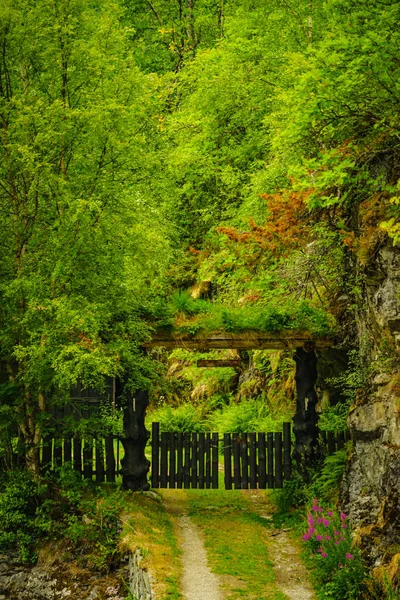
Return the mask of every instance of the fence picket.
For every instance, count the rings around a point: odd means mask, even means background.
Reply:
[[[232,489],[232,445],[231,434],[227,433],[228,434],[224,434],[224,475],[225,489]]]
[[[266,465],[267,467],[266,458],[266,438],[265,433],[258,433],[258,440],[257,444],[258,448],[258,481],[260,489],[266,489],[267,485],[267,478]]]
[[[249,449],[250,476],[249,480],[250,482],[250,489],[257,489],[257,467],[256,444],[256,433],[251,433],[248,435]]]
[[[218,482],[219,460],[218,461],[219,456],[218,450],[219,448],[219,437],[217,433],[213,433],[212,436],[212,489],[218,489]]]
[[[282,463],[283,465],[282,456],[282,432],[276,432],[275,435],[275,488],[282,488],[283,479],[282,474]]]

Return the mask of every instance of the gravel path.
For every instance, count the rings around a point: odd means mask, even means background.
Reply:
[[[183,567],[183,574],[182,585],[184,597],[188,600],[223,600],[219,589],[218,578],[210,570],[208,566],[206,553],[203,541],[196,526],[192,522],[188,516],[181,516],[177,519],[182,539],[182,546],[181,544]]]

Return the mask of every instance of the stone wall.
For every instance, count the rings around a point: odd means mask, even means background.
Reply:
[[[137,548],[135,552],[130,556],[129,563],[129,589],[135,600],[153,600],[153,594],[150,574],[140,566],[142,562],[143,558],[139,548]]]
[[[361,396],[359,401],[349,415],[348,423],[354,447],[354,452],[349,462],[343,483],[343,508],[350,514],[356,529],[356,539],[369,563],[378,568],[384,564],[394,573],[400,562],[400,374],[399,370],[400,318],[399,292],[400,288],[400,247],[394,247],[389,240],[376,250],[365,270],[366,279],[364,295],[365,304],[357,322],[360,347],[367,348],[365,356],[370,372],[370,386]]]

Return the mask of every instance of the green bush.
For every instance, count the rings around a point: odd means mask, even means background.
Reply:
[[[51,526],[51,519],[44,512],[39,510],[48,488],[46,484],[36,482],[29,473],[22,471],[15,471],[7,474],[3,480],[3,488],[0,494],[0,550],[6,550],[13,547],[18,550],[21,561],[25,563],[31,563],[36,561],[36,554],[34,548],[37,539],[50,530]]]

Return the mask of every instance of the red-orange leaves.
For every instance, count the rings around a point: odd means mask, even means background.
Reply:
[[[277,257],[285,256],[292,250],[304,245],[308,240],[309,235],[307,228],[309,221],[309,212],[307,208],[307,199],[312,191],[302,192],[285,191],[281,193],[262,195],[267,204],[269,214],[266,223],[262,226],[256,224],[253,219],[250,219],[250,231],[241,233],[235,228],[221,227],[216,230],[226,235],[234,242],[247,243],[254,243]]]

